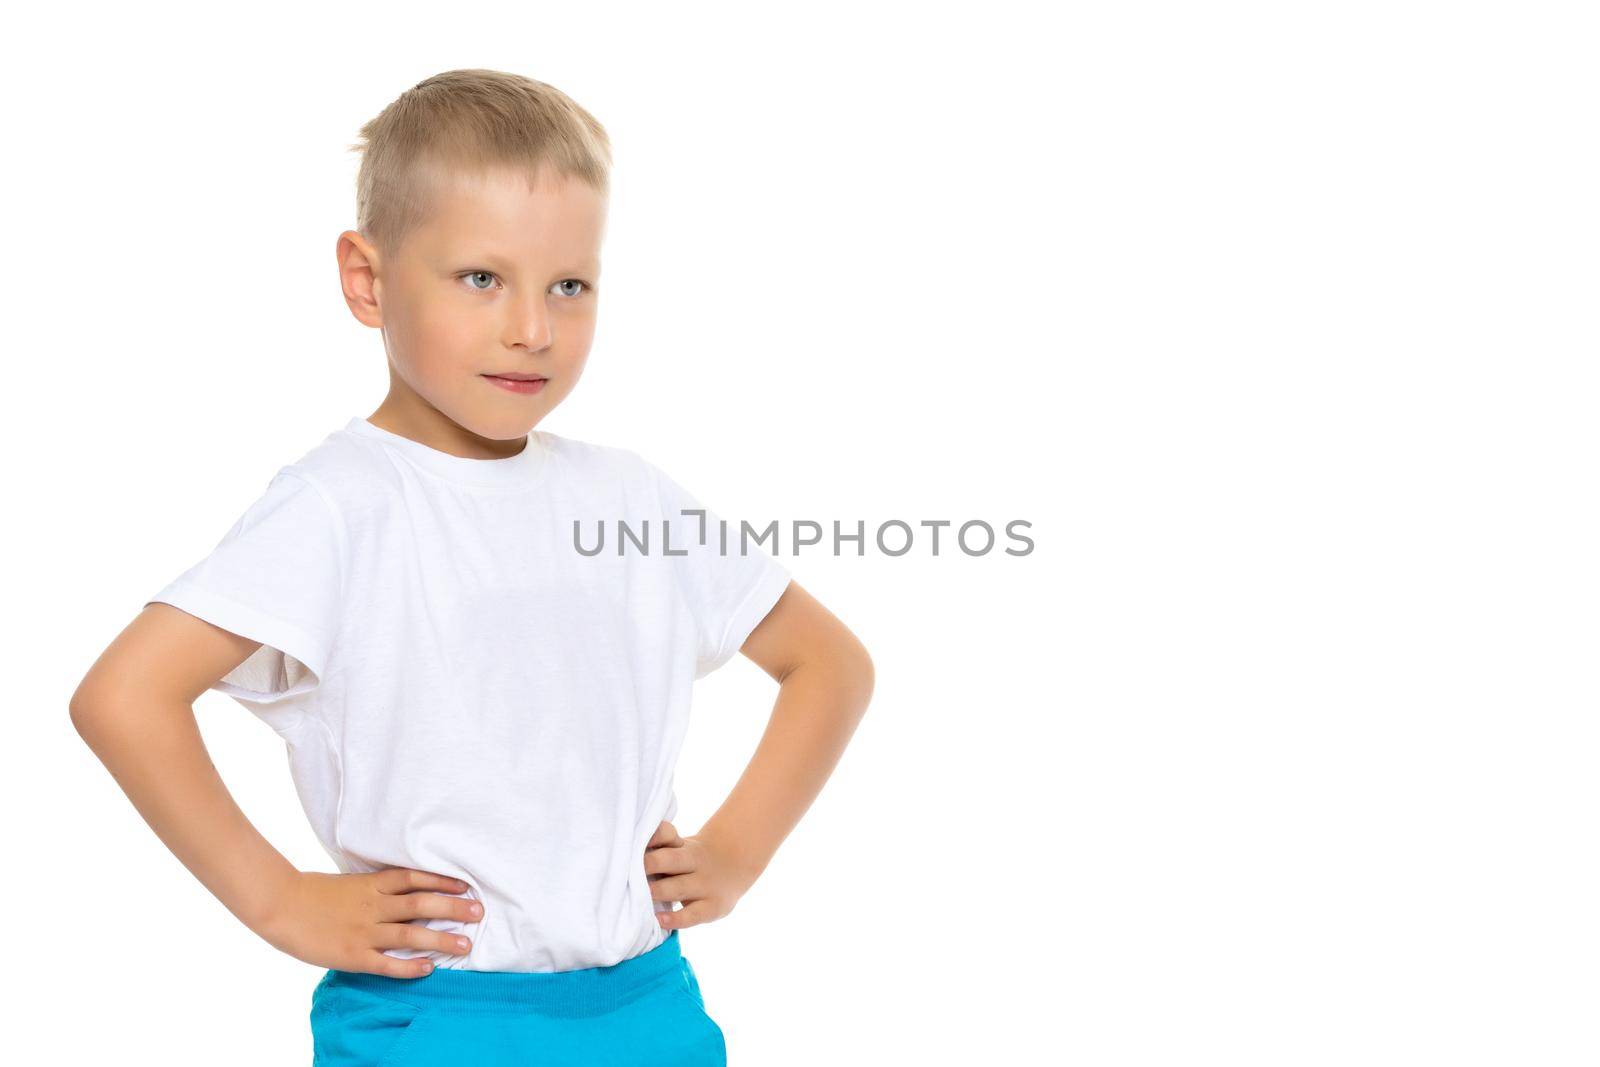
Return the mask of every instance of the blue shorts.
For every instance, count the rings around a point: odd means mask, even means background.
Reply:
[[[329,969],[315,988],[310,1015],[316,1067],[496,1067],[510,1065],[609,1067],[726,1067],[726,1046],[721,1027],[706,1013],[695,972],[680,948],[679,931],[673,930],[657,948],[613,965],[558,972],[508,972],[437,968],[426,976],[409,979]]]

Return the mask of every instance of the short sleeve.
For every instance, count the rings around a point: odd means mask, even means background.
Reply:
[[[336,634],[341,598],[343,534],[336,511],[316,487],[286,468],[276,474],[264,492],[235,523],[210,553],[146,601],[167,603],[230,632],[261,642],[262,647],[211,687],[247,704],[271,704],[316,688],[325,672]]]
[[[698,645],[695,679],[704,677],[728,662],[778,601],[791,579],[791,573],[774,555],[778,548],[776,533],[767,533],[767,524],[750,522],[751,533],[744,535],[744,524],[733,520],[724,521],[659,468],[650,465],[661,503],[664,528],[663,555],[670,556],[681,591],[696,622]],[[756,542],[765,533],[765,542]]]

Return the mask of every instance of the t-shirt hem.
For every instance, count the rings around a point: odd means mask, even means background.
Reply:
[[[272,692],[249,689],[221,679],[209,687],[250,704],[272,704],[315,687],[323,677],[325,665],[321,644],[307,630],[202,587],[187,579],[178,578],[146,601],[166,603],[230,632],[261,643],[295,659],[307,669],[312,676],[287,689]]]
[[[792,579],[792,575],[775,560],[771,560],[772,565],[761,576],[733,613],[719,643],[717,655],[697,672],[696,678],[703,677],[727,663],[742,646],[750,634],[772,609]]]

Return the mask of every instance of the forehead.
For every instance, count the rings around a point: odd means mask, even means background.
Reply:
[[[426,247],[438,252],[466,246],[491,246],[507,250],[543,248],[564,253],[592,253],[597,251],[604,225],[607,197],[586,183],[543,168],[536,176],[519,169],[492,167],[480,173],[453,171],[427,180],[427,216],[416,233]]]

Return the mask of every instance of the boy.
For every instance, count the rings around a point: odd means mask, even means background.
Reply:
[[[278,474],[210,554],[160,590],[93,665],[72,699],[72,720],[161,839],[236,916],[277,948],[326,969],[312,1000],[316,1063],[725,1063],[725,1043],[679,945],[678,930],[727,915],[814,799],[865,711],[874,676],[861,642],[758,547],[748,548],[664,472],[629,449],[596,445],[534,428],[577,384],[593,338],[611,152],[603,127],[564,94],[538,81],[492,71],[463,69],[419,82],[362,129],[357,229],[340,234],[337,253],[344,298],[358,321],[380,330],[389,361],[389,393],[371,416],[351,420]],[[265,841],[232,801],[205,753],[190,706],[207,687],[232,695],[286,739],[295,786],[318,837],[342,873],[299,872]],[[780,683],[770,727],[731,796],[694,836],[678,835],[671,775],[686,727],[691,685],[741,651]]]

